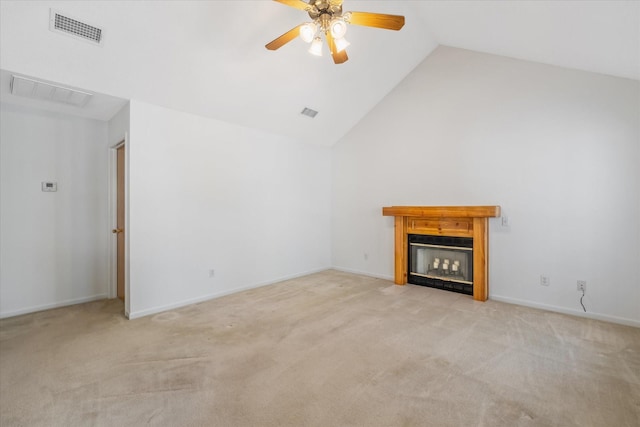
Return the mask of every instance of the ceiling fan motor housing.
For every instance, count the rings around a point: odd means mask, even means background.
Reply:
[[[311,19],[314,20],[318,18],[323,15],[328,15],[329,19],[335,16],[340,16],[342,13],[342,7],[341,2],[326,0],[310,0],[309,3],[311,7],[309,8],[308,13]]]

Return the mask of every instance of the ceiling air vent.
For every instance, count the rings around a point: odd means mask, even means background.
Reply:
[[[101,45],[103,40],[103,30],[100,28],[77,20],[62,14],[58,11],[51,9],[50,12],[50,30],[56,32],[67,35],[72,36],[81,40],[90,42],[96,44]]]
[[[61,86],[20,76],[12,75],[10,84],[11,92],[14,95],[60,103],[79,107],[83,107],[89,100],[93,94]]]
[[[319,112],[306,107],[302,110],[301,114],[307,116],[311,118],[314,118],[318,113]]]

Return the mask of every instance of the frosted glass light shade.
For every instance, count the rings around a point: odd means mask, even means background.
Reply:
[[[308,52],[316,56],[322,56],[322,39],[319,37],[315,37],[312,42]]]
[[[340,38],[335,40],[336,51],[339,52],[343,51],[344,49],[350,45],[350,43],[344,38]]]
[[[303,24],[300,28],[299,33],[301,39],[308,43],[312,42],[317,31],[317,27],[315,23],[311,22]]]
[[[330,28],[331,34],[334,39],[342,38],[346,33],[347,29],[347,25],[343,18],[333,18],[330,23]]]

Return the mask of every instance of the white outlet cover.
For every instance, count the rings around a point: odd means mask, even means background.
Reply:
[[[56,192],[57,190],[57,183],[55,182],[42,182],[42,191],[45,192]]]

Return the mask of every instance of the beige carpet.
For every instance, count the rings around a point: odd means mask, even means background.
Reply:
[[[0,426],[497,426],[640,426],[640,329],[546,312],[497,302],[475,303],[470,297],[412,285],[397,287],[386,281],[333,271],[329,271],[136,320],[124,320],[118,300],[103,301],[0,320]]]

